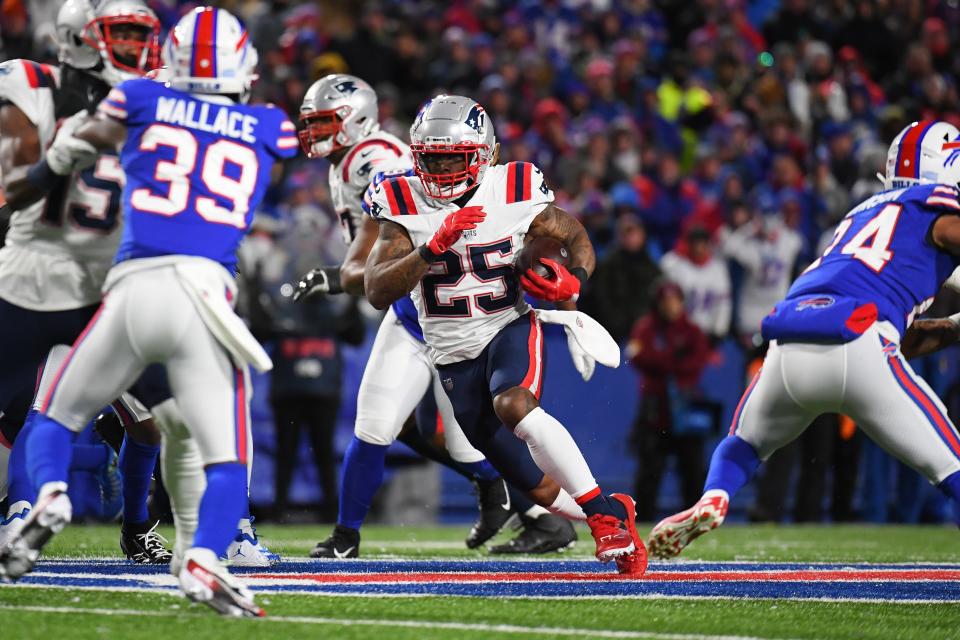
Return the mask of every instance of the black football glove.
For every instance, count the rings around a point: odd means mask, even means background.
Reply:
[[[315,293],[336,294],[343,293],[343,289],[340,281],[340,270],[339,266],[316,267],[301,278],[298,283],[292,297],[295,302]]]

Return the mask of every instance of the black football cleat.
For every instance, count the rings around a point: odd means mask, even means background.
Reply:
[[[316,545],[309,555],[313,558],[350,559],[359,557],[360,536],[359,531],[337,524],[330,537]]]
[[[501,478],[491,481],[475,480],[474,484],[477,490],[478,504],[480,515],[465,541],[468,548],[473,549],[482,545],[495,536],[502,529],[513,514],[509,493],[505,481]]]
[[[173,555],[165,546],[166,539],[156,531],[159,521],[150,526],[148,522],[130,524],[124,523],[121,529],[120,545],[127,558],[138,564],[170,564]]]
[[[521,514],[522,531],[517,537],[503,544],[492,546],[489,551],[492,554],[544,554],[554,552],[561,552],[574,546],[577,540],[577,534],[571,522],[565,518],[551,513],[547,513],[534,518]]]
[[[125,430],[118,416],[112,411],[107,411],[96,417],[94,424],[94,432],[119,455],[120,450],[125,434]]]

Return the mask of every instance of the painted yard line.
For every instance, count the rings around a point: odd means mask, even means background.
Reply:
[[[764,640],[754,636],[708,635],[606,630],[583,628],[555,627],[530,627],[515,625],[496,625],[477,623],[440,622],[408,620],[347,619],[301,616],[268,616],[264,618],[250,620],[253,624],[276,623],[292,623],[334,626],[361,626],[458,631],[469,631],[518,635],[536,635],[617,638],[661,640]],[[178,612],[149,610],[17,605],[0,605],[0,610],[27,612],[102,615],[106,616],[167,617],[179,617],[184,614]]]
[[[300,574],[268,572],[245,574],[248,578],[282,581],[312,581],[318,583],[346,584],[351,583],[451,583],[524,582],[588,582],[633,581],[637,579],[610,573],[592,573],[449,572],[318,573],[304,573]],[[960,570],[864,570],[837,571],[815,570],[796,570],[792,571],[774,571],[648,572],[640,581],[644,582],[685,581],[735,582],[746,581],[795,582],[800,581],[810,582],[917,581],[960,581]]]
[[[960,599],[897,599],[875,598],[815,597],[793,598],[786,596],[746,596],[663,594],[618,594],[606,595],[588,594],[566,595],[514,595],[478,596],[458,594],[416,593],[388,593],[324,591],[320,589],[301,590],[290,589],[281,591],[256,591],[255,596],[267,598],[294,596],[371,599],[396,598],[408,599],[429,598],[449,598],[469,600],[489,599],[562,601],[567,600],[671,600],[694,601],[726,601],[730,600],[805,603],[928,605],[951,605],[960,603]],[[114,586],[17,583],[16,585],[0,584],[0,590],[5,588],[54,589],[73,591],[83,591],[133,593],[147,593],[167,597],[184,598],[173,586]]]

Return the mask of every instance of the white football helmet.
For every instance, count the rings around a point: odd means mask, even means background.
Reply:
[[[253,82],[258,78],[256,71],[258,59],[257,50],[250,44],[248,33],[240,21],[226,10],[212,7],[198,7],[184,16],[170,32],[163,48],[163,62],[170,70],[169,84],[174,88],[191,93],[206,93],[238,96],[241,102],[247,102]]]
[[[918,184],[930,183],[956,185],[960,179],[960,144],[956,144],[960,136],[960,129],[944,121],[924,120],[909,125],[896,136],[887,153],[886,171],[883,180],[885,189],[902,188]]]
[[[304,153],[311,158],[325,157],[339,149],[352,146],[379,129],[377,95],[368,83],[355,76],[344,74],[331,74],[317,80],[306,92],[300,110],[300,120],[304,127],[298,134]]]
[[[154,12],[140,0],[108,0],[95,7],[92,19],[84,26],[83,41],[97,53],[102,67],[93,71],[106,82],[114,86],[125,80],[142,76],[158,66],[160,22]]]
[[[496,142],[493,124],[483,108],[472,99],[462,96],[441,95],[435,97],[422,107],[410,129],[411,149],[414,159],[414,169],[428,195],[440,199],[455,199],[480,184],[487,168],[495,158]],[[462,158],[462,164],[450,167],[453,158]]]
[[[94,73],[101,61],[99,51],[84,40],[84,31],[87,26],[94,18],[94,14],[92,6],[88,0],[67,0],[58,11],[56,21],[56,31],[59,61],[74,68]]]

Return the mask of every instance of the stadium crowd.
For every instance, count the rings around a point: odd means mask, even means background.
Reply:
[[[262,61],[254,100],[274,102],[295,118],[306,87],[325,73],[349,72],[365,79],[378,90],[382,127],[402,138],[423,100],[441,91],[475,97],[492,117],[503,158],[532,161],[543,170],[561,206],[581,219],[597,248],[600,264],[581,305],[630,350],[664,325],[683,320],[695,347],[681,345],[660,360],[633,357],[635,368],[652,379],[665,373],[664,384],[646,385],[636,431],[641,483],[659,482],[661,470],[642,468],[645,460],[676,454],[680,467],[693,470],[683,485],[696,494],[702,484],[704,445],[716,427],[716,411],[701,402],[712,426],[676,435],[680,422],[692,423],[699,376],[723,345],[736,344],[751,361],[763,353],[759,324],[795,276],[821,252],[838,220],[855,204],[880,189],[887,146],[896,133],[914,119],[939,118],[960,126],[960,59],[952,50],[960,36],[960,8],[954,3],[917,0],[693,0],[498,0],[319,2],[240,0],[219,3],[246,20]],[[278,237],[292,228],[301,242],[283,242],[280,250],[297,254],[297,267],[343,258],[326,184],[327,164],[299,157],[279,173],[258,220],[261,237]],[[49,36],[57,1],[2,0],[0,59],[56,60]],[[149,1],[167,29],[193,4],[166,0]],[[816,445],[819,451],[845,427],[832,421]],[[321,395],[335,397],[338,384],[326,380]],[[754,509],[758,518],[779,517],[763,508]],[[332,328],[310,338],[319,341],[337,333]],[[782,494],[765,499],[766,506],[782,504]],[[828,474],[822,459],[811,473]],[[834,517],[847,518],[847,510],[834,506]],[[293,388],[298,397],[316,393]]]

